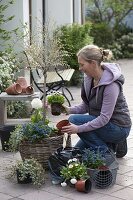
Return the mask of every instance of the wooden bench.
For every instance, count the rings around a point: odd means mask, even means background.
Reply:
[[[59,69],[55,68],[55,71],[51,71],[47,72],[46,87],[46,94],[52,90],[56,90],[57,91],[61,90],[62,93],[66,99],[70,107],[70,104],[71,106],[70,100],[74,100],[72,94],[68,88],[66,84],[70,81],[73,74],[75,70],[73,69]],[[31,78],[33,82],[39,90],[40,91],[43,93],[43,87],[44,77],[43,77],[41,72],[36,70],[36,71],[33,72],[32,70],[31,74]],[[67,93],[68,93],[71,99],[69,100]]]

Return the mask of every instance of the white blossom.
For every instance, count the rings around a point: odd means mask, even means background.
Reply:
[[[70,159],[68,160],[68,164],[72,162],[74,160]]]
[[[77,158],[73,158],[72,160],[73,162],[77,162]]]
[[[41,108],[42,108],[42,104],[43,105],[41,100],[38,98],[36,98],[31,101],[32,108],[36,109]]]
[[[71,164],[70,163],[69,168],[73,168],[73,165]]]
[[[73,178],[69,181],[73,184],[76,184],[77,180],[74,178]]]
[[[66,182],[62,182],[61,185],[62,187],[66,187],[67,185],[67,183]]]

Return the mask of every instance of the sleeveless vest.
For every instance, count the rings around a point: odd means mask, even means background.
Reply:
[[[122,86],[118,83],[120,82],[116,80],[115,82],[119,82],[117,83],[119,84],[121,89],[120,88],[120,93],[119,93],[117,101],[115,106],[114,111],[110,120],[113,123],[119,126],[124,127],[130,127],[132,123],[130,117],[128,106],[126,102],[125,98],[123,94]],[[84,84],[83,83],[81,90],[81,97],[84,102],[88,105],[88,112],[90,115],[99,116],[101,111],[103,99],[103,93],[106,86],[106,85],[99,86],[98,93],[96,96],[96,92],[97,88],[92,88],[94,89],[90,90],[90,94],[89,94],[88,98],[87,98],[84,86]],[[97,99],[96,97],[97,95]]]

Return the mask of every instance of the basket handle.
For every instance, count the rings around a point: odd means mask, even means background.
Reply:
[[[63,143],[62,147],[63,145],[63,151],[66,147],[67,142],[68,138],[68,135],[69,137],[68,133],[64,133],[63,138]]]

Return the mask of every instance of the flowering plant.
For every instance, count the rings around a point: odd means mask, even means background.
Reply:
[[[28,177],[30,178],[32,183],[37,186],[41,186],[44,182],[44,175],[45,171],[41,164],[35,159],[33,158],[29,159],[25,159],[24,161],[17,161],[16,165],[11,166],[11,173],[9,174],[9,178],[16,176],[17,172],[18,172],[19,175],[18,178],[21,182],[22,181]]]
[[[42,101],[40,99],[36,98],[34,99],[33,99],[31,103],[32,107],[34,110],[32,115],[31,116],[31,121],[34,123],[36,123],[43,120],[43,113],[42,115],[43,111],[42,106],[43,106]]]
[[[20,143],[23,141],[29,141],[34,143],[35,142],[43,140],[45,138],[50,137],[56,135],[57,131],[58,130],[53,127],[49,126],[49,120],[47,119],[43,120],[43,114],[42,103],[40,99],[33,99],[31,103],[32,107],[34,110],[32,115],[31,116],[31,122],[27,123],[28,124],[18,125],[16,126],[14,131],[10,133],[12,134],[11,135],[9,139],[9,147],[11,151],[17,151]]]
[[[104,152],[98,148],[96,150],[86,149],[84,150],[83,159],[84,162],[88,168],[97,169],[98,169],[106,165],[106,160],[104,156]]]
[[[72,158],[74,159],[70,159],[69,158],[68,163],[64,168],[63,166],[60,172],[60,173],[64,180],[65,181],[61,183],[62,186],[66,186],[67,185],[67,181],[70,181],[71,184],[76,184],[77,180],[89,178],[89,176],[87,174],[87,166],[86,168],[85,164],[81,163],[77,158]]]
[[[50,104],[54,103],[58,103],[63,104],[65,101],[65,99],[61,92],[57,91],[53,91],[47,95],[47,102]]]
[[[15,72],[19,71],[18,70],[18,65],[16,64],[17,62],[16,57],[15,59],[14,55],[7,53],[3,52],[5,53],[0,53],[0,93],[4,91],[5,91],[5,90],[12,82],[13,79],[14,81],[14,76]]]

